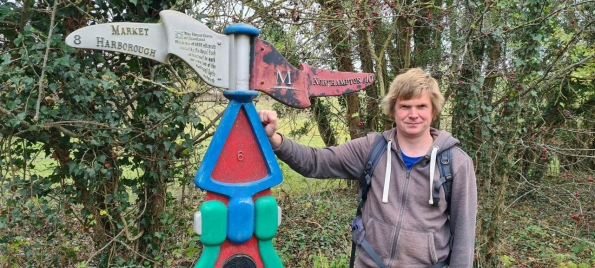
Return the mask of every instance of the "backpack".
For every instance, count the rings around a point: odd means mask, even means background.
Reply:
[[[352,244],[349,268],[354,268],[355,254],[356,246],[360,245],[376,263],[379,268],[386,268],[387,266],[383,263],[381,259],[370,245],[365,239],[365,229],[363,225],[362,214],[362,210],[364,206],[371,183],[371,179],[373,172],[382,153],[386,150],[387,142],[382,134],[375,140],[365,165],[364,170],[358,181],[360,188],[357,198],[359,202],[356,213],[356,216],[352,223]],[[452,183],[453,178],[452,173],[450,148],[437,155],[438,164],[440,162],[440,178],[435,184],[433,194],[433,202],[432,206],[437,206],[440,199],[439,191],[442,185],[444,188],[447,205],[447,211],[450,219],[450,206]],[[429,268],[436,268],[448,265],[450,258],[450,252],[448,258],[444,261],[434,264]],[[449,245],[452,252],[453,238],[453,231],[451,225],[451,234]]]

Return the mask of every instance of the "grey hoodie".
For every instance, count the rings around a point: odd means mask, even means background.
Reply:
[[[381,134],[388,140],[393,140],[391,144],[391,164],[387,203],[381,202],[385,181],[385,175],[387,168],[387,153],[383,153],[374,171],[368,197],[362,215],[366,233],[366,239],[388,267],[428,267],[447,258],[449,253],[450,223],[454,226],[454,241],[450,263],[450,267],[472,267],[473,260],[477,202],[476,181],[472,159],[456,145],[460,142],[447,132],[434,129],[430,130],[434,142],[432,147],[423,158],[413,165],[408,171],[402,159],[394,128]],[[280,146],[275,151],[277,157],[303,176],[317,178],[335,178],[358,179],[363,171],[365,162],[378,133],[371,133],[364,137],[349,141],[339,146],[320,149],[304,146],[285,138]],[[441,186],[439,207],[429,205],[430,193],[430,159],[432,148],[438,147],[438,154],[447,148],[451,148],[453,177],[450,222],[448,217],[444,191]],[[362,248],[358,245],[356,267],[377,267],[375,263]],[[440,168],[435,164],[434,184],[440,176]]]

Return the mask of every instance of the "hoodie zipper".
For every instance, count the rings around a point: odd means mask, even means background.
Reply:
[[[403,214],[405,206],[405,202],[407,198],[407,192],[410,176],[410,174],[411,170],[407,170],[406,177],[406,179],[402,195],[400,210],[400,214],[399,220],[397,226],[395,230],[397,237],[393,242],[389,263],[389,267],[391,267],[395,256],[396,256],[396,251],[398,243],[400,237],[400,233],[399,231],[401,228],[402,223],[403,219]],[[418,163],[416,162],[412,167],[416,165]]]
[[[400,214],[399,220],[397,226],[395,230],[397,236],[393,243],[390,257],[388,267],[392,267],[392,262],[395,260],[397,251],[397,247],[400,237],[400,231],[402,224],[402,223],[404,216],[403,214],[405,206],[405,202],[407,199],[407,195],[408,191],[407,191],[410,178],[410,174],[412,169],[423,159],[427,157],[423,157],[423,158],[414,163],[411,167],[411,169],[408,169],[406,175],[406,179],[402,196],[401,204],[400,209]],[[405,165],[403,161],[401,160],[402,164]],[[399,154],[400,156],[400,151],[399,150]],[[398,160],[399,159],[401,159],[399,156]]]

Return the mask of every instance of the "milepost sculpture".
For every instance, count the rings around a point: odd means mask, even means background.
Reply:
[[[169,54],[182,58],[208,85],[226,89],[223,95],[230,100],[228,105],[197,172],[194,182],[201,189],[207,192],[206,197],[194,217],[194,231],[198,234],[203,245],[203,251],[195,267],[260,267],[283,267],[282,262],[275,251],[272,241],[281,222],[281,211],[271,193],[270,188],[282,183],[282,174],[252,101],[260,91],[286,105],[297,108],[305,108],[310,106],[309,98],[319,96],[336,96],[358,91],[374,83],[374,75],[367,73],[356,73],[340,72],[315,68],[303,63],[297,68],[293,67],[272,45],[258,38],[259,30],[248,24],[234,24],[226,27],[223,34],[216,33],[198,21],[180,12],[167,10],[160,12],[161,23],[140,23],[124,22],[93,25],[75,31],[66,37],[66,44],[78,48],[104,50],[129,54],[167,63]]]

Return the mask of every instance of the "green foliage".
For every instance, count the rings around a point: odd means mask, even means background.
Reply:
[[[188,228],[188,221],[204,196],[187,190],[203,151],[221,110],[219,98],[203,84],[176,58],[169,67],[134,57],[96,51],[76,50],[64,44],[65,35],[86,25],[114,21],[157,22],[160,9],[185,10],[217,31],[234,22],[250,22],[260,29],[262,38],[274,44],[294,66],[303,61],[317,67],[336,69],[348,58],[355,69],[375,72],[378,78],[374,88],[358,97],[367,109],[348,104],[346,97],[321,100],[325,124],[337,133],[339,144],[347,138],[350,119],[364,119],[357,131],[384,129],[377,114],[380,88],[387,89],[394,75],[409,67],[422,67],[438,79],[448,102],[439,124],[461,140],[461,146],[474,159],[480,192],[476,267],[595,267],[593,228],[593,169],[595,92],[594,87],[593,2],[544,1],[444,2],[417,1],[412,5],[382,1],[328,2],[321,1],[241,2],[222,1],[209,6],[187,1],[133,1],[57,2],[0,0],[0,199],[0,265],[12,267],[58,266],[99,267],[134,265],[179,267],[192,265],[201,252],[201,244]],[[276,193],[285,210],[284,222],[275,241],[287,267],[345,267],[349,242],[346,227],[353,213],[352,195],[341,183],[313,182],[287,171],[284,183]],[[313,113],[296,112],[286,107],[274,107],[288,122],[283,125],[283,133],[319,147],[325,144],[315,133],[323,120],[312,120]],[[55,15],[54,25],[48,24],[48,15]],[[335,189],[334,195],[320,189]],[[57,13],[48,12],[56,3]]]
[[[182,225],[172,212],[164,210],[175,198],[167,192],[168,185],[174,185],[191,170],[184,168],[192,155],[189,151],[201,136],[190,136],[189,129],[200,128],[200,113],[193,105],[201,92],[182,94],[176,92],[189,92],[185,79],[197,78],[173,60],[174,68],[135,58],[96,51],[89,52],[76,50],[66,45],[63,40],[66,34],[90,23],[102,23],[110,20],[156,22],[155,11],[172,7],[168,1],[146,1],[138,4],[126,1],[97,2],[93,8],[110,12],[83,12],[85,3],[61,2],[49,25],[46,15],[29,11],[31,1],[19,6],[2,1],[3,7],[0,11],[3,22],[17,24],[21,21],[28,22],[15,32],[10,42],[3,42],[0,63],[0,123],[2,199],[7,201],[0,209],[0,240],[10,246],[0,254],[10,256],[6,261],[20,266],[41,264],[52,266],[84,265],[79,261],[85,257],[86,263],[101,266],[164,263],[164,241],[179,230],[173,227]],[[81,244],[61,243],[53,253],[45,257],[35,253],[69,237]],[[36,173],[41,160],[54,163],[48,173]],[[37,8],[52,10],[48,2],[39,2]],[[12,34],[3,27],[4,39]],[[16,256],[31,257],[26,260]],[[26,232],[18,226],[26,226]],[[22,237],[13,241],[10,237]]]
[[[514,258],[506,255],[502,255],[501,257],[500,255],[500,261],[504,267],[511,267],[515,260]]]
[[[584,195],[585,189],[588,193],[594,186],[588,179],[589,174],[563,174],[559,176],[546,177],[543,185],[531,194],[527,194],[519,200],[514,194],[507,199],[510,203],[515,198],[506,213],[502,234],[502,240],[505,245],[503,250],[507,256],[517,260],[513,262],[502,255],[500,259],[502,264],[510,263],[513,267],[530,266],[564,267],[573,263],[578,263],[591,267],[595,258],[595,246],[592,228],[593,220],[592,209],[585,209],[581,207],[583,202],[592,202],[595,197],[591,194]],[[526,192],[523,188],[519,193]]]
[[[346,267],[349,259],[350,249],[350,239],[349,226],[357,206],[353,198],[356,194],[344,186],[334,186],[327,191],[319,191],[311,192],[306,195],[299,195],[287,200],[283,205],[283,222],[276,238],[276,248],[286,267],[304,267],[308,266],[321,267]]]

